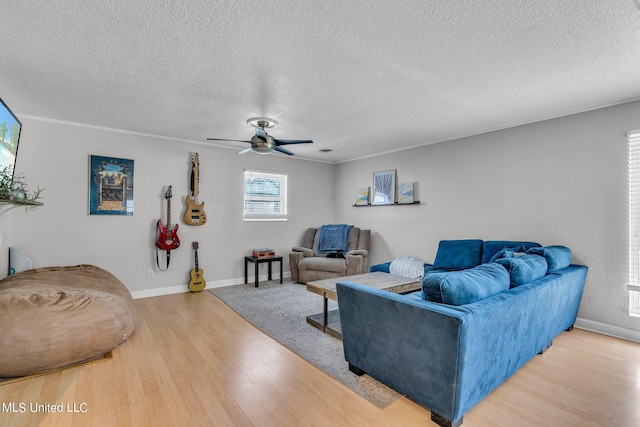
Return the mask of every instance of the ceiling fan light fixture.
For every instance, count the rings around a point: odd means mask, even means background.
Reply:
[[[267,135],[267,139],[266,141],[262,139],[256,135],[254,135],[251,140],[252,147],[253,151],[254,151],[260,154],[268,154],[272,152],[277,147],[273,138]]]
[[[254,117],[247,120],[247,124],[248,124],[256,128],[260,128],[265,129],[272,128],[278,125],[278,123],[275,119],[264,117]]]
[[[207,138],[208,141],[234,141],[251,144],[251,148],[242,150],[237,154],[243,154],[252,151],[261,154],[268,154],[275,151],[291,156],[295,154],[282,146],[296,144],[313,143],[313,140],[283,139],[276,139],[267,134],[266,128],[274,127],[278,124],[276,120],[265,117],[255,117],[247,120],[247,123],[255,128],[255,135],[249,140],[211,138]]]

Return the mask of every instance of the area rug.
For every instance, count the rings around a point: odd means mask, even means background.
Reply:
[[[283,284],[273,281],[259,283],[258,289],[251,284],[212,289],[211,292],[248,321],[274,339],[375,405],[383,409],[402,395],[366,374],[360,377],[349,371],[348,364],[345,360],[341,341],[322,332],[305,322],[308,315],[322,312],[323,298],[306,290],[304,285],[285,280]],[[337,309],[337,303],[329,300],[329,309]]]

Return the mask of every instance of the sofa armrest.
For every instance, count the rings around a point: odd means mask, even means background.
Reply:
[[[299,273],[298,262],[305,257],[302,252],[290,252],[289,255],[289,260],[291,279],[295,282],[299,282]]]
[[[355,255],[368,256],[368,252],[369,251],[360,249],[361,250],[353,250],[349,251],[344,255]]]
[[[346,275],[351,276],[366,273],[368,264],[368,251],[364,250],[353,250],[355,251],[350,251],[345,254],[346,266]]]
[[[311,257],[315,256],[315,254],[313,250],[308,248],[295,246],[297,247],[292,247],[292,251],[295,252],[302,253],[304,257]]]
[[[410,295],[399,295],[349,281],[340,281],[337,285],[337,291],[345,360],[349,363],[422,405],[451,420],[456,419],[456,398],[459,398],[458,364],[461,347],[460,341],[466,310],[425,301]]]
[[[391,262],[387,262],[385,263],[377,264],[370,267],[370,271],[368,272],[380,272],[389,273],[390,271],[390,266]]]
[[[384,263],[378,264],[371,266],[370,271],[371,272],[379,272],[390,273],[390,268],[391,262],[388,262]],[[424,269],[425,275],[431,271],[435,271],[435,266],[434,268],[433,264],[425,263],[424,265]]]

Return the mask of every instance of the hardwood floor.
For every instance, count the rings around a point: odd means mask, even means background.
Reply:
[[[342,426],[431,426],[430,412],[406,398],[401,398],[382,411],[256,329],[207,291],[135,300],[138,311],[138,326],[129,341],[113,352],[113,359],[74,368],[0,386],[0,426]],[[558,336],[550,350],[534,359],[465,415],[463,426],[640,426],[640,345],[576,329]],[[64,412],[47,412],[60,407]]]

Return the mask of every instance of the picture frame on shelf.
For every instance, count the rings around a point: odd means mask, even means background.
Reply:
[[[357,192],[355,204],[359,206],[369,205],[369,201],[370,187],[360,187]]]
[[[371,205],[389,205],[395,204],[396,198],[396,169],[374,172],[373,177],[373,188],[371,200]]]
[[[405,182],[398,184],[398,193],[397,200],[399,204],[414,204],[414,182]]]

